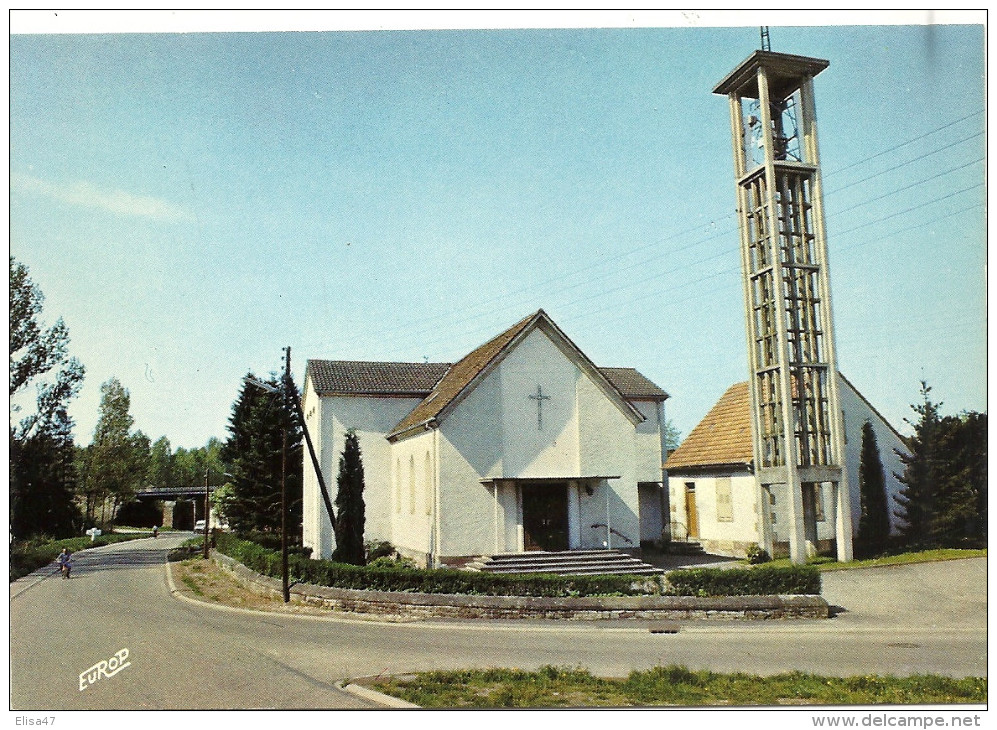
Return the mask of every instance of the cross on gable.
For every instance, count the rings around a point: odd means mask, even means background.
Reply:
[[[528,398],[533,399],[537,401],[538,415],[537,413],[538,423],[538,430],[542,430],[542,404],[543,400],[551,400],[550,396],[543,395],[541,386],[537,384],[537,392],[528,396]]]

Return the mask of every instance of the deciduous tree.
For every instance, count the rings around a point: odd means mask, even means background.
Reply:
[[[73,501],[75,485],[73,422],[68,413],[68,404],[82,385],[85,370],[78,360],[68,355],[69,333],[61,318],[49,329],[39,320],[44,300],[41,290],[31,281],[27,268],[10,256],[9,300],[10,410],[9,435],[10,496],[10,528],[12,536],[20,538],[40,533],[62,537],[78,533],[82,521]],[[34,384],[34,398],[29,397],[28,390]],[[14,421],[14,414],[21,414],[18,421]]]

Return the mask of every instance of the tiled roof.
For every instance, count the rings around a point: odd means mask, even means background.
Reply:
[[[631,368],[598,368],[602,373],[620,392],[627,399],[665,400],[669,397],[666,392],[635,369]]]
[[[384,397],[399,396],[420,397],[424,399],[392,431],[397,434],[437,417],[460,393],[500,355],[509,344],[536,322],[543,319],[549,327],[566,338],[541,309],[479,347],[455,364],[443,363],[413,363],[308,360],[306,378],[319,395],[379,396]],[[669,394],[633,368],[595,368],[625,400],[666,400]],[[592,368],[591,364],[579,351],[579,356]]]
[[[477,348],[451,367],[426,398],[395,427],[393,433],[400,433],[412,427],[435,418],[487,365],[499,355],[506,346],[532,322],[542,314],[542,310],[525,318],[491,340]]]
[[[693,467],[740,464],[750,464],[753,460],[753,449],[750,419],[750,404],[748,382],[743,382],[731,386],[715,405],[676,450],[668,457],[665,467],[669,470]]]
[[[308,360],[306,379],[310,377],[314,390],[320,395],[374,395],[397,396],[403,395],[425,397],[450,368],[449,363],[412,363]]]

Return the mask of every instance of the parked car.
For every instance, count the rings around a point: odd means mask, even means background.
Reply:
[[[194,527],[194,532],[203,533],[205,529],[206,524],[204,519],[200,519],[195,522]]]

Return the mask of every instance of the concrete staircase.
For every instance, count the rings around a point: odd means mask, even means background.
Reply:
[[[706,553],[704,549],[700,543],[695,541],[673,541],[668,544],[668,553],[673,555],[696,556],[705,555]]]
[[[658,575],[664,571],[627,554],[614,550],[583,551],[506,553],[482,556],[464,565],[464,569],[485,572],[511,574],[545,573],[567,575],[601,575],[614,574],[637,575]]]

